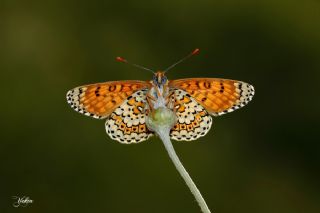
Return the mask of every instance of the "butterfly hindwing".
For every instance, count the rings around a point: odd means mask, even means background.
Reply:
[[[107,117],[131,95],[136,91],[145,88],[149,88],[149,83],[141,81],[117,81],[111,82],[100,83],[88,85],[77,87],[67,92],[67,101],[71,106],[75,110],[85,115],[100,119],[103,119]]]
[[[174,105],[174,109],[176,113],[177,119],[175,126],[171,129],[170,136],[172,139],[180,141],[188,141],[195,140],[205,135],[210,130],[212,123],[212,118],[202,106],[190,95],[186,92],[182,90],[178,89],[174,89],[174,94],[172,98]]]
[[[111,139],[116,140],[121,143],[129,144],[132,143],[136,143],[144,141],[154,134],[150,131],[148,129],[145,122],[146,118],[146,114],[145,114],[147,106],[146,101],[146,96],[147,90],[139,90],[133,94],[118,107],[114,111],[106,121],[105,125],[107,134],[109,135]]]
[[[225,79],[213,78],[193,78],[189,79],[182,79],[170,81],[169,83],[169,87],[181,89],[187,92],[199,103],[212,115],[217,116],[233,111],[241,107],[245,106],[248,102],[252,100],[254,93],[254,87],[247,83],[239,81]]]

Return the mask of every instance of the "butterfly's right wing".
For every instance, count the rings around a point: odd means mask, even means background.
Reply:
[[[244,106],[251,101],[254,95],[254,87],[247,83],[241,81],[225,79],[213,78],[191,78],[189,79],[183,79],[173,80],[169,82],[169,87],[183,90],[187,92],[211,114],[211,115],[216,116],[231,112]]]
[[[88,85],[77,87],[69,91],[66,96],[68,102],[74,110],[85,115],[100,119],[106,118],[118,107],[129,97],[135,92],[142,89],[149,88],[150,84],[149,82],[128,80],[129,81],[119,81],[100,83]]]
[[[175,140],[182,141],[190,141],[195,140],[207,134],[211,127],[212,123],[212,119],[211,117],[202,105],[197,102],[192,96],[185,91],[180,89],[172,89],[173,93],[172,97],[172,101],[174,104],[174,110],[176,114],[177,119],[176,123],[170,132],[170,137]]]

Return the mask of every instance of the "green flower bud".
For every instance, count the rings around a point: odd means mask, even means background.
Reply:
[[[158,128],[167,128],[171,129],[175,123],[176,121],[176,116],[173,111],[165,107],[159,107],[150,113],[146,119],[146,123],[148,128],[154,131],[155,130]]]

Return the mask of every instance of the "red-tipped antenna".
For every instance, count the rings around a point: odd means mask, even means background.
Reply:
[[[191,54],[191,55],[195,55],[199,53],[200,51],[200,49],[196,48]]]
[[[127,63],[127,60],[123,59],[125,58],[120,57],[116,57],[116,60],[120,62]]]
[[[143,66],[131,63],[130,63],[125,59],[121,57],[117,56],[119,57],[116,57],[116,59],[119,63],[120,62],[126,63],[138,68],[149,71],[153,73],[156,73],[154,71],[148,68],[144,67]]]
[[[200,49],[197,48],[195,49],[189,54],[175,63],[170,66],[166,69],[163,71],[166,72],[168,71],[180,63],[184,61],[190,57],[199,53]]]

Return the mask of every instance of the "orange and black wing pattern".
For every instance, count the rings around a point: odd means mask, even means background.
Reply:
[[[126,80],[128,81],[119,81],[100,83],[93,84],[77,87],[69,91],[68,92],[66,97],[68,102],[74,110],[85,115],[99,119],[102,119],[107,117],[129,97],[135,92],[143,89],[150,88],[150,82]]]
[[[191,78],[189,79],[183,79],[173,80],[169,82],[169,87],[172,88],[181,89],[187,92],[211,114],[211,115],[218,116],[235,110],[246,105],[250,101],[251,101],[254,95],[254,87],[247,83],[240,81],[226,79],[212,78]]]

